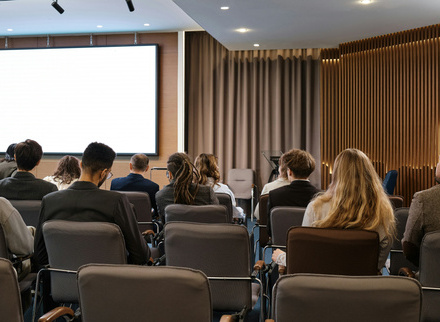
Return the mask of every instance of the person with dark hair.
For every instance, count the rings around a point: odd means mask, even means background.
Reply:
[[[143,175],[148,171],[149,167],[149,158],[144,154],[136,154],[131,157],[129,165],[130,170],[130,174],[126,177],[116,178],[111,181],[111,185],[110,190],[125,191],[139,191],[148,193],[149,197],[150,197],[151,205],[154,211],[157,216],[157,208],[155,199],[155,195],[159,190],[159,185],[150,180],[146,179]]]
[[[0,196],[10,200],[40,200],[47,194],[58,190],[54,184],[45,181],[41,179],[37,179],[31,172],[39,164],[43,154],[41,146],[35,141],[29,139],[17,144],[14,151],[14,155],[17,165],[17,172],[11,177],[0,180]]]
[[[44,222],[55,219],[62,220],[88,222],[108,222],[116,224],[120,227],[125,240],[126,248],[128,252],[128,263],[145,265],[150,257],[150,251],[148,246],[139,231],[135,215],[126,195],[113,191],[98,189],[104,182],[112,176],[111,170],[116,154],[109,146],[101,143],[93,142],[84,151],[80,165],[82,170],[80,178],[67,189],[52,193],[43,198],[38,225],[36,231],[34,247],[35,251],[34,256],[38,265],[42,266],[48,263],[47,251],[42,233],[42,226]]]
[[[165,186],[163,189],[156,193],[156,201],[160,218],[164,224],[165,222],[165,208],[170,204],[205,205],[214,204],[220,204],[212,188],[208,186],[200,185],[199,183],[200,177],[197,171],[187,155],[184,153],[174,153],[169,158],[167,162],[167,175],[170,181],[170,184]]]
[[[14,154],[14,152],[16,144],[14,143],[9,145],[6,151],[5,156],[4,158],[0,159],[0,179],[4,179],[5,178],[10,177],[16,173],[17,169],[17,165],[15,161]]]
[[[271,235],[271,224],[270,213],[271,209],[277,206],[284,206],[307,207],[308,204],[319,190],[311,184],[308,178],[315,168],[315,160],[308,152],[297,149],[293,149],[283,154],[283,161],[286,167],[288,179],[290,184],[271,191],[269,192],[268,205],[267,210],[269,215],[268,217],[267,228],[269,236]]]
[[[241,207],[236,207],[235,197],[233,193],[228,186],[220,182],[220,174],[217,162],[217,157],[212,154],[201,153],[195,160],[195,165],[200,175],[199,183],[203,185],[207,185],[213,188],[215,193],[225,193],[230,195],[232,203],[233,209],[233,218],[245,220],[245,215]]]
[[[80,176],[81,172],[80,163],[79,159],[75,157],[67,155],[61,158],[58,163],[57,168],[52,176],[46,176],[43,180],[50,182],[56,185],[59,190],[63,190],[68,188],[73,182],[77,181]]]

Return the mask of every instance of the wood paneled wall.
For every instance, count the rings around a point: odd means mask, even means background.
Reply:
[[[150,167],[165,167],[168,156],[177,151],[177,80],[178,48],[178,33],[136,33],[137,44],[159,44],[159,156],[150,158]],[[48,43],[50,47],[90,46],[90,35],[74,35],[72,36],[49,36],[49,42],[47,37],[27,37],[5,38],[0,39],[0,50],[6,50],[6,43],[8,48],[36,48],[47,47]],[[106,34],[92,35],[93,46],[122,45],[134,44],[135,34]],[[42,178],[53,173],[59,158],[43,156],[42,163],[33,171],[37,177]],[[114,177],[126,176],[129,172],[129,157],[118,157],[114,163],[112,170]],[[162,187],[169,182],[164,171],[154,171],[152,179]],[[126,107],[121,106],[121,110],[108,112],[120,114],[121,122],[130,122],[130,118],[137,116],[130,114]],[[70,129],[74,129],[74,125],[65,124],[68,120],[64,119],[59,122]],[[117,129],[117,124],[109,124],[109,129]],[[111,180],[108,180],[103,188],[109,189]],[[44,124],[44,115],[41,115],[41,119],[35,121]],[[105,93],[96,93],[96,95],[105,95]],[[149,172],[145,177],[150,177]],[[94,141],[91,136],[90,142]],[[126,134],[129,141],[129,134]]]
[[[399,172],[395,194],[404,196],[405,204],[409,205],[414,193],[433,186],[435,169],[439,154],[439,106],[440,24],[422,28],[349,43],[341,44],[338,49],[326,49],[321,52],[322,63],[321,82],[321,159],[322,188],[326,189],[330,182],[333,162],[338,153],[347,148],[357,148],[363,151],[370,157],[380,177],[384,178],[387,171],[394,169]]]

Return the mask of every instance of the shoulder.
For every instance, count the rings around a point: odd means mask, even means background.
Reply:
[[[440,185],[436,185],[426,190],[425,190],[417,192],[414,195],[414,199],[417,199],[421,201],[430,201],[434,199],[440,199]]]

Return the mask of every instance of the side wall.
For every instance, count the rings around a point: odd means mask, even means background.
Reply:
[[[177,151],[177,102],[178,94],[177,90],[178,58],[178,33],[137,33],[137,44],[159,44],[160,61],[159,78],[159,157],[150,157],[150,167],[162,167],[166,166],[166,161],[169,155]],[[47,37],[21,37],[17,38],[0,39],[0,48],[4,49],[6,40],[8,48],[36,48],[47,47],[48,40]],[[55,47],[90,46],[90,35],[78,35],[76,36],[49,36],[49,47]],[[134,34],[111,34],[109,35],[94,35],[92,39],[95,46],[119,45],[126,45],[133,44],[135,39]],[[52,174],[59,158],[53,157],[43,157],[41,164],[34,170],[34,174],[40,178]],[[118,157],[114,163],[112,171],[115,177],[125,176],[129,172],[128,168],[129,158],[125,157]],[[168,182],[164,171],[154,171],[152,179],[158,183],[161,187]],[[120,114],[121,122],[128,121],[132,117],[136,117],[136,115],[130,115],[126,106],[117,111],[108,111],[111,113],[116,113]],[[110,180],[105,183],[105,188],[109,190],[110,184]],[[90,140],[92,143],[93,139],[91,136]],[[148,172],[147,176],[149,179],[150,175]],[[112,123],[108,126],[114,126]],[[40,116],[44,119],[44,115]]]

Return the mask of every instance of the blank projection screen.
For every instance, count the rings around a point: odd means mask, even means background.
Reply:
[[[132,46],[121,46],[0,50],[0,92],[1,120],[0,151],[6,151],[9,144],[23,141],[29,138],[41,143],[45,154],[81,154],[90,142],[102,142],[113,148],[118,155],[141,153],[152,155],[158,155],[157,121],[158,115],[157,99],[158,75],[158,45],[134,45]]]

